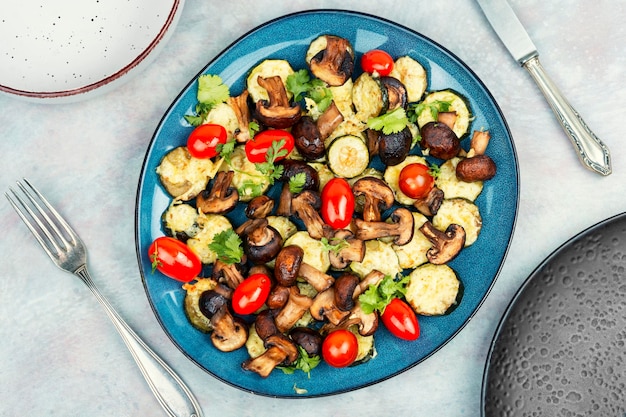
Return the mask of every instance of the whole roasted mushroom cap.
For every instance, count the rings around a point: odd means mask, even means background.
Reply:
[[[359,283],[359,279],[356,275],[349,273],[344,273],[335,280],[335,303],[340,310],[345,311],[349,311],[355,306],[354,293]]]
[[[276,229],[269,225],[268,221],[264,218],[251,220],[241,233],[242,243],[243,248],[248,260],[254,264],[263,264],[268,262],[276,256],[282,247],[283,240],[280,234]]]
[[[454,259],[465,245],[466,234],[464,228],[457,224],[453,224],[449,225],[445,232],[436,229],[430,221],[426,221],[419,229],[429,240],[433,245],[426,253],[427,258],[432,265],[444,264]]]
[[[301,108],[299,104],[291,104],[287,95],[285,87],[280,76],[274,76],[270,77],[258,77],[258,82],[260,86],[266,89],[269,97],[269,100],[259,100],[256,104],[256,116],[260,122],[267,126],[279,129],[287,128],[295,124],[301,118]]]
[[[294,245],[287,245],[282,248],[276,257],[274,269],[274,276],[278,284],[282,286],[291,286],[295,284],[304,255],[304,251],[300,246]]]
[[[309,64],[312,73],[318,78],[324,81],[331,86],[342,86],[352,75],[354,64],[354,53],[351,44],[347,39],[330,35],[325,35],[326,41],[326,48],[318,52],[311,60]]]

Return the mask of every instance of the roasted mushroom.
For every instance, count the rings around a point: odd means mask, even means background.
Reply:
[[[211,322],[213,326],[213,330],[211,333],[211,339],[215,347],[221,351],[226,352],[231,352],[243,346],[247,340],[248,334],[248,327],[246,323],[239,318],[233,316],[229,311],[227,305],[222,305],[211,318]]]
[[[426,196],[426,197],[416,200],[413,204],[419,212],[427,216],[431,217],[435,215],[438,211],[442,203],[444,198],[444,194],[442,190],[437,187],[433,187]]]
[[[218,259],[214,263],[211,277],[219,282],[225,282],[228,287],[234,290],[244,279],[245,269],[245,258],[239,263],[234,263],[232,264],[224,262]]]
[[[280,76],[266,77],[268,78],[260,77],[257,79],[260,86],[266,89],[269,97],[269,100],[259,100],[256,104],[256,116],[260,122],[267,126],[279,129],[288,128],[297,122],[301,116],[301,108],[299,104],[291,104],[287,95],[286,89]]]
[[[275,285],[271,290],[268,296],[266,303],[269,309],[276,310],[281,309],[286,303],[289,297],[289,287],[279,285]]]
[[[277,365],[289,365],[295,361],[298,357],[298,351],[297,347],[293,341],[287,337],[278,333],[268,337],[264,342],[267,349],[264,353],[257,357],[244,361],[242,365],[243,369],[255,372],[265,379]]]
[[[309,309],[312,317],[316,320],[320,321],[327,320],[333,325],[338,325],[351,313],[348,311],[343,311],[338,308],[335,302],[335,292],[334,287],[331,287],[317,294],[313,300],[313,303]]]
[[[369,240],[387,237],[394,237],[394,243],[401,246],[409,242],[413,236],[413,216],[410,210],[400,207],[393,211],[389,218],[390,222],[380,221],[366,221],[359,219],[355,219],[356,233],[356,238],[364,240]]]
[[[248,260],[254,264],[263,264],[268,262],[276,256],[282,247],[283,240],[279,232],[269,225],[267,219],[263,218],[259,219],[252,219],[240,234],[243,248]]]
[[[300,268],[304,254],[304,250],[300,246],[294,245],[288,245],[283,247],[276,257],[276,260],[274,268],[274,276],[277,283],[282,286],[288,287],[294,285],[298,276],[298,272]]]
[[[331,234],[331,229],[329,225],[325,224],[319,213],[319,210],[321,206],[321,198],[319,193],[311,190],[305,190],[292,199],[292,207],[293,211],[302,221],[305,225],[310,237],[318,240]]]
[[[325,153],[325,145],[318,127],[315,121],[309,116],[303,116],[292,128],[291,132],[294,138],[294,144],[301,156],[307,160],[315,160],[321,158]]]
[[[255,330],[258,335],[262,340],[266,340],[270,336],[278,333],[278,330],[275,324],[274,317],[274,312],[271,310],[262,310],[256,317],[254,323]]]
[[[355,182],[352,188],[355,198],[364,198],[363,211],[362,216],[364,221],[369,222],[373,221],[376,222],[381,220],[381,212],[390,208],[395,200],[393,192],[389,186],[383,181],[377,178],[368,176],[360,179]]]
[[[196,199],[196,205],[199,211],[203,213],[222,214],[226,213],[234,209],[239,199],[239,195],[237,189],[231,186],[231,182],[234,175],[234,171],[220,171],[217,174],[210,189],[206,189],[199,194]]]
[[[453,224],[449,225],[445,232],[436,229],[430,221],[426,221],[419,229],[429,240],[433,245],[426,253],[427,258],[431,264],[438,265],[447,263],[456,257],[464,246],[466,235],[464,228],[457,224]]]
[[[342,86],[352,75],[354,64],[354,52],[350,43],[347,39],[330,35],[323,35],[326,41],[326,47],[315,54],[310,60],[309,65],[312,73],[318,78],[324,81],[331,86]]]
[[[329,137],[330,134],[343,122],[344,118],[341,112],[333,100],[331,103],[317,119],[316,124],[320,134],[320,136],[323,140]]]
[[[245,212],[246,217],[251,219],[260,218],[266,218],[270,214],[273,209],[274,205],[274,200],[266,195],[262,195],[255,197],[249,201],[246,207]]]
[[[460,160],[456,167],[456,175],[459,180],[467,182],[482,181],[488,180],[494,177],[496,173],[496,166],[494,161],[488,156],[484,154],[491,136],[488,131],[475,131],[471,140],[470,146],[470,150],[467,155],[467,158]]]
[[[331,265],[334,269],[341,270],[348,267],[351,262],[360,262],[363,260],[365,253],[365,246],[363,240],[357,239],[351,231],[346,229],[339,229],[339,230],[334,231],[330,244],[339,244],[339,249],[330,251],[329,254]]]
[[[248,105],[249,92],[246,88],[241,95],[235,97],[231,97],[228,99],[228,103],[235,113],[239,126],[234,133],[235,140],[239,143],[244,143],[251,139],[249,125],[251,121],[251,114]]]
[[[405,160],[410,150],[412,141],[412,136],[410,128],[406,127],[401,131],[396,133],[386,134],[380,134],[378,141],[378,155],[383,163],[388,166],[394,166]]]
[[[382,89],[383,88],[386,90],[388,103],[387,108],[387,112],[392,111],[398,108],[406,108],[408,101],[407,94],[407,90],[403,83],[396,78],[389,76],[384,76],[379,78]]]
[[[276,164],[283,167],[283,171],[278,181],[288,182],[295,174],[304,173],[305,177],[305,181],[302,190],[312,190],[317,191],[320,185],[318,172],[311,166],[305,162],[292,159],[283,159]]]
[[[315,356],[319,356],[321,353],[321,348],[323,339],[319,332],[311,328],[305,327],[295,327],[289,331],[289,335],[294,342],[305,350],[310,357]]]
[[[445,123],[430,122],[422,126],[420,130],[421,139],[420,143],[423,149],[427,149],[429,154],[430,155],[436,158],[447,160],[456,156],[461,149],[460,141],[452,129],[450,129]]]
[[[283,308],[275,315],[275,323],[279,332],[284,333],[294,326],[297,321],[300,320],[305,313],[311,306],[314,300],[302,294],[297,286],[294,285],[289,288],[289,296],[287,301]]]
[[[316,291],[320,292],[325,290],[332,286],[335,281],[334,277],[325,273],[310,265],[304,262],[302,262],[298,271],[298,276],[302,278],[312,286]]]

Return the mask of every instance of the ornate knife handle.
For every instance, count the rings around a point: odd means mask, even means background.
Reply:
[[[604,176],[612,173],[609,149],[589,128],[580,116],[560,92],[544,70],[539,60],[538,56],[534,56],[523,63],[522,65],[530,74],[548,102],[558,120],[576,149],[580,160],[586,167]]]

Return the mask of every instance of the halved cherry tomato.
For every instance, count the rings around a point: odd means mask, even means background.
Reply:
[[[257,311],[266,301],[270,292],[271,282],[270,278],[266,274],[260,273],[256,273],[249,276],[236,287],[232,296],[232,306],[235,313],[243,315],[251,314]]]
[[[347,329],[340,329],[331,332],[327,335],[322,344],[322,355],[324,359],[330,366],[338,368],[349,366],[355,361],[358,354],[358,343],[355,335]]]
[[[434,179],[429,171],[429,167],[420,163],[413,163],[404,167],[401,171],[399,177],[399,189],[407,196],[414,199],[422,198],[428,195],[434,185]]]
[[[245,146],[245,150],[248,160],[253,163],[261,163],[266,162],[266,157],[268,150],[272,147],[272,143],[284,140],[284,143],[280,149],[284,149],[287,151],[286,155],[275,158],[273,162],[282,159],[292,151],[294,147],[294,138],[290,133],[284,130],[276,129],[268,129],[255,135],[253,139],[246,142]]]
[[[394,65],[394,61],[392,57],[386,52],[382,50],[375,49],[364,53],[361,59],[361,65],[362,69],[370,74],[376,72],[382,76],[386,76],[390,74],[392,70]]]
[[[419,337],[420,331],[419,326],[415,312],[412,309],[407,303],[395,297],[385,308],[381,318],[386,328],[395,336],[401,339],[408,340],[415,340]]]
[[[321,196],[322,203],[321,214],[325,222],[335,229],[340,229],[349,225],[352,219],[355,205],[355,197],[349,184],[344,178],[333,178],[327,182],[322,191]]]
[[[216,124],[203,124],[196,127],[191,133],[187,141],[187,147],[191,155],[196,158],[205,159],[211,158],[217,155],[217,150],[216,148],[218,144],[223,144],[227,142],[227,134],[226,130],[223,126]]]
[[[155,239],[148,249],[148,254],[152,263],[153,271],[157,270],[169,277],[184,282],[188,282],[195,278],[201,272],[202,266],[200,258],[184,243],[174,238],[164,236]]]

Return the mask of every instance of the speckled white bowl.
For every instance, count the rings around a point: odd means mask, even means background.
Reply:
[[[3,9],[0,19],[0,91],[22,99],[41,102],[63,102],[76,101],[109,91],[139,72],[153,60],[171,34],[182,12],[184,0],[87,0],[78,2],[71,0],[21,0],[17,6]]]

